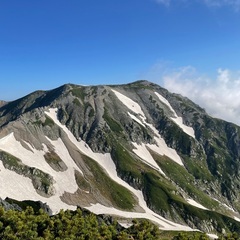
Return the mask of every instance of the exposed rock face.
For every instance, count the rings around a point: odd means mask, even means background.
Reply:
[[[4,200],[3,201],[0,197],[0,206],[2,206],[6,211],[10,210],[14,210],[21,211],[26,209],[28,205],[29,206],[32,206],[35,211],[37,211],[40,209],[44,210],[47,214],[52,215],[52,212],[48,205],[45,203],[40,202],[42,201],[17,201],[13,199],[7,198]]]
[[[11,204],[6,201],[5,201],[0,198],[0,206],[4,208],[6,210],[16,210],[21,211],[22,210],[20,206],[16,204],[13,203]]]
[[[240,224],[235,220],[239,218],[240,206],[239,200],[240,188],[240,130],[239,126],[217,119],[212,118],[200,107],[181,95],[173,94],[157,85],[143,80],[126,85],[104,86],[92,86],[86,87],[69,84],[50,91],[38,91],[12,102],[0,104],[0,176],[18,178],[27,185],[25,194],[23,185],[7,179],[16,189],[12,192],[3,185],[2,197],[16,198],[14,191],[21,191],[21,199],[40,200],[56,210],[76,206],[87,207],[91,210],[95,203],[121,210],[143,213],[151,210],[169,220],[208,232],[240,229]]]

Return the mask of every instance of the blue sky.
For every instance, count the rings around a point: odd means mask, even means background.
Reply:
[[[232,98],[228,96],[227,101],[220,104],[228,105],[236,96],[232,92],[238,87],[240,64],[240,0],[113,0],[20,0],[0,0],[0,78],[1,82],[0,99],[7,100],[12,100],[36,90],[52,89],[66,83],[73,83],[86,85],[107,84],[118,84],[132,82],[139,79],[145,79],[158,83],[172,91],[184,94],[208,109],[204,103],[206,99],[200,95],[211,95],[214,102],[217,98],[216,89],[227,89]],[[200,89],[195,95],[191,96],[192,89],[188,86]],[[219,80],[226,72],[228,80],[224,82]],[[235,119],[238,106],[234,106],[234,115],[231,121]],[[226,88],[222,88],[224,83]]]

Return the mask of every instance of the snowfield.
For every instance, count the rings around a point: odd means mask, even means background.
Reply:
[[[234,220],[238,221],[239,223],[240,221],[240,219],[238,217],[234,216]]]
[[[44,154],[48,151],[46,145],[43,150],[39,151],[31,147],[31,152],[22,146],[20,142],[16,140],[13,133],[10,133],[5,139],[4,145],[0,139],[0,149],[9,153],[20,159],[25,165],[39,169],[48,174],[51,175],[56,182],[54,186],[57,195],[61,196],[67,188],[68,192],[74,193],[78,188],[75,179],[74,174],[74,170],[79,168],[78,167],[70,156],[66,148],[61,139],[55,140],[57,141],[52,141],[48,139],[54,147],[55,151],[60,157],[64,162],[68,168],[65,172],[58,172],[51,168],[44,158]]]
[[[196,202],[195,200],[191,199],[186,199],[189,204],[198,208],[205,210],[210,210],[204,207],[204,206]]]
[[[141,120],[139,119],[134,115],[128,112],[128,115],[135,121],[144,127],[145,127],[144,123],[142,122],[144,122],[142,118]]]
[[[157,169],[160,173],[165,175],[163,171],[162,171],[149,152],[146,147],[150,148],[153,151],[161,155],[165,155],[177,163],[183,166],[183,163],[180,157],[175,150],[167,146],[166,142],[165,141],[160,135],[158,131],[153,125],[146,122],[146,117],[138,103],[135,102],[129,98],[120,93],[115,90],[112,90],[123,104],[131,110],[136,113],[138,117],[128,112],[128,114],[132,119],[140,124],[145,127],[148,126],[154,132],[155,136],[154,138],[157,144],[143,144],[139,145],[135,143],[133,143],[133,144],[136,149],[132,149],[140,158],[144,160],[144,162],[151,166],[155,169]]]
[[[140,145],[136,143],[132,142],[133,146],[134,144],[135,149],[133,149],[133,152],[137,155],[142,159],[143,159],[145,163],[153,168],[154,168],[160,172],[161,174],[165,175],[165,174],[160,168],[146,147],[147,144],[143,144],[143,143]]]
[[[64,162],[68,168],[65,172],[58,172],[51,168],[49,164],[45,161],[44,154],[48,151],[46,146],[43,146],[43,150],[35,150],[29,143],[28,145],[32,150],[28,150],[22,146],[20,142],[16,140],[13,133],[11,133],[0,140],[0,149],[7,152],[20,159],[25,165],[39,169],[48,174],[52,176],[55,182],[53,186],[54,186],[55,192],[54,196],[47,198],[43,197],[38,194],[34,188],[30,179],[20,175],[14,172],[4,168],[2,164],[0,175],[1,179],[8,179],[8,183],[1,187],[0,197],[4,198],[7,196],[13,198],[17,200],[33,200],[35,201],[40,200],[48,203],[53,212],[57,212],[61,209],[76,209],[76,206],[70,206],[64,203],[60,200],[60,196],[62,196],[65,191],[70,193],[74,193],[78,188],[75,179],[74,170],[79,169],[73,160],[70,156],[66,148],[61,139],[54,141],[49,140],[53,146],[56,152]],[[8,184],[12,185],[11,189],[8,186]],[[0,181],[3,185],[4,181]],[[2,176],[7,173],[8,175]]]
[[[159,100],[169,107],[169,108],[173,113],[174,115],[175,116],[170,118],[185,132],[185,133],[194,138],[195,138],[195,134],[194,129],[184,124],[183,125],[182,117],[177,116],[176,112],[175,111],[167,100],[168,99],[166,99],[158,93],[156,92],[154,93],[158,96]]]
[[[215,234],[208,234],[206,235],[210,237],[208,238],[214,239],[218,239],[218,236]]]
[[[155,137],[154,138],[157,144],[153,145],[154,144],[147,144],[147,148],[148,146],[150,149],[163,156],[164,155],[168,157],[174,161],[175,162],[182,166],[184,166],[184,165],[180,157],[176,151],[175,149],[168,147],[165,141],[160,135],[158,132],[158,131],[152,124],[144,123],[152,129],[155,135]]]
[[[75,210],[77,206],[72,206],[68,205],[61,201],[61,200],[58,195],[53,196],[49,198],[46,198],[39,195],[36,191],[32,184],[31,180],[28,178],[18,174],[13,171],[7,169],[6,170],[1,161],[0,162],[0,190],[1,188],[0,196],[3,200],[7,197],[9,197],[20,201],[27,200],[38,201],[42,201],[43,203],[47,203],[51,209],[53,213],[53,214],[59,212],[60,208],[61,209],[67,210],[65,209]],[[7,178],[7,182],[6,184],[6,180]]]
[[[115,94],[120,101],[131,110],[137,114],[142,115],[140,116],[145,117],[145,115],[142,110],[138,103],[137,103],[128,97],[119,92],[115,90],[111,89]]]

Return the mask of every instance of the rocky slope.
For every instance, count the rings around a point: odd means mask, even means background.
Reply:
[[[197,229],[207,232],[240,231],[240,209],[239,196],[240,180],[239,176],[240,166],[240,128],[233,124],[211,117],[200,107],[181,95],[173,94],[155,84],[145,81],[140,81],[129,84],[109,86],[92,86],[86,87],[69,84],[50,91],[37,91],[15,101],[6,103],[0,107],[0,195],[3,199],[7,197],[21,201],[26,200],[40,201],[48,204],[54,213],[62,209],[73,209],[77,206],[84,207],[96,213],[117,215],[122,222],[126,218],[147,218],[158,224],[160,228],[173,230],[180,229],[186,230]]]

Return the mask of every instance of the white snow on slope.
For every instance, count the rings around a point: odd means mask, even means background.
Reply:
[[[111,158],[110,154],[105,154],[97,153],[93,152],[87,144],[83,140],[77,141],[73,134],[68,130],[66,126],[61,124],[57,118],[57,109],[49,109],[49,112],[45,112],[57,125],[61,127],[75,146],[83,153],[87,155],[100,164],[106,171],[111,178],[115,181],[129,190],[137,197],[139,204],[145,212],[145,213],[128,212],[119,210],[114,208],[110,208],[99,204],[95,204],[86,208],[97,214],[112,214],[120,216],[127,218],[145,218],[153,221],[157,223],[162,226],[162,229],[171,230],[178,230],[189,231],[194,230],[189,227],[172,222],[158,215],[148,208],[143,196],[142,192],[133,188],[127,183],[118,177],[115,164]]]
[[[144,123],[152,129],[155,135],[155,137],[154,138],[157,144],[147,144],[147,147],[161,155],[164,155],[168,157],[180,165],[184,166],[184,165],[180,157],[177,153],[175,149],[168,147],[165,141],[160,135],[158,131],[152,124],[146,123]]]
[[[187,199],[187,202],[191,205],[204,210],[210,210],[206,208],[202,205],[201,204],[196,202],[195,200],[191,199]]]
[[[209,238],[214,239],[218,239],[219,237],[215,234],[209,234],[211,233],[207,234],[208,237],[209,235]]]
[[[195,134],[194,129],[190,127],[185,125],[184,123],[183,125],[182,117],[178,117],[175,111],[167,100],[168,99],[166,99],[158,93],[156,92],[154,93],[158,96],[159,100],[169,107],[172,112],[173,112],[174,115],[175,116],[170,118],[185,132],[185,133],[194,138],[195,138]]]
[[[142,145],[132,142],[133,146],[134,144],[135,149],[133,149],[133,152],[138,155],[138,156],[144,160],[145,160],[145,163],[153,168],[154,168],[164,175],[166,174],[163,172],[155,161],[150,153],[146,147],[146,144],[140,144]],[[148,145],[150,145],[149,143]]]
[[[144,122],[143,124],[144,121],[141,117],[141,120],[139,119],[134,115],[128,112],[128,114],[131,118],[144,127],[145,127]]]
[[[233,212],[235,212],[235,210],[231,207],[226,204],[220,202],[223,206]]]
[[[216,201],[225,208],[231,211],[236,214],[238,214],[232,207],[227,205],[227,204],[221,202],[217,199],[215,198],[211,198]]]
[[[239,223],[240,221],[240,219],[238,217],[234,216],[234,220],[238,221]]]
[[[146,146],[152,150],[156,152],[161,155],[165,155],[167,156],[177,163],[183,166],[182,160],[175,150],[167,146],[166,142],[165,141],[160,135],[158,131],[153,125],[146,122],[146,118],[140,106],[135,102],[129,98],[118,92],[114,90],[112,90],[123,104],[131,110],[132,110],[131,106],[135,106],[134,110],[138,109],[139,110],[134,112],[139,115],[137,117],[132,114],[128,112],[128,114],[133,120],[137,122],[143,126],[147,126],[152,129],[153,133],[154,132],[155,136],[154,138],[157,144],[146,144],[138,145],[135,143],[132,144],[137,148],[132,150],[138,155],[138,156],[144,160],[144,162],[151,166],[154,166],[154,168],[158,169],[160,173],[164,174],[149,152],[147,154],[147,151]]]
[[[137,103],[128,97],[127,97],[119,92],[115,90],[111,89],[114,92],[118,99],[131,110],[137,114],[139,114],[143,117],[145,117],[145,115],[142,110],[138,103]]]
[[[20,185],[23,183],[20,181],[11,188],[6,190],[4,195],[1,188],[0,196],[3,198],[6,196],[14,198],[17,200],[40,200],[48,203],[53,212],[57,212],[61,209],[67,209],[71,208],[74,209],[77,207],[70,206],[64,203],[60,200],[60,196],[66,191],[72,193],[74,193],[78,188],[75,180],[74,169],[78,169],[80,171],[70,156],[66,148],[61,139],[54,141],[49,140],[54,147],[55,151],[64,162],[68,168],[65,172],[58,172],[51,168],[44,158],[44,154],[48,151],[46,145],[43,150],[39,151],[31,147],[31,152],[22,146],[20,142],[16,140],[13,133],[11,133],[5,137],[0,140],[0,149],[9,153],[20,159],[25,165],[39,169],[48,174],[52,176],[55,182],[54,184],[55,192],[54,196],[47,198],[42,197],[38,195],[32,184],[31,180],[12,171],[6,170],[0,172],[1,177],[2,173],[7,171],[8,174],[13,176],[18,175],[16,178],[24,179],[25,185]],[[30,190],[25,192],[25,188]],[[32,145],[28,144],[29,148]],[[13,179],[12,178],[5,178],[7,179]],[[10,182],[13,180],[9,180]],[[16,194],[12,194],[15,192]]]
[[[7,197],[9,197],[20,201],[27,200],[38,201],[42,201],[43,203],[47,203],[53,212],[53,213],[57,213],[61,209],[68,209],[75,210],[77,206],[71,206],[64,203],[61,200],[57,195],[47,198],[40,196],[36,191],[32,184],[31,180],[28,178],[18,174],[13,171],[6,169],[3,165],[1,160],[0,162],[0,196],[3,200]]]

